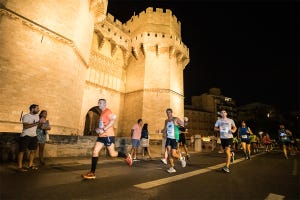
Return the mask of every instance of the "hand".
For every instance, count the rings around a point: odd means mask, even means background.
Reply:
[[[104,133],[105,132],[103,128],[96,128],[96,133],[100,135]]]
[[[42,118],[38,121],[41,123],[46,123],[46,119],[44,118]]]

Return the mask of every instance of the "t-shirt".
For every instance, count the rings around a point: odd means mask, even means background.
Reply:
[[[142,127],[137,124],[135,124],[132,128],[133,132],[132,135],[132,139],[136,139],[140,140],[141,137]]]
[[[31,124],[35,123],[39,121],[39,117],[38,114],[34,114],[34,115],[29,113],[27,114],[25,114],[22,118],[22,123]],[[24,129],[24,126],[22,132],[20,136],[22,137],[27,136],[33,137],[37,136],[36,132],[37,126],[37,125],[30,128]]]
[[[233,120],[229,118],[224,118],[226,119],[220,118],[222,119],[218,119],[215,124],[215,127],[218,127],[220,130],[220,138],[222,139],[226,139],[233,138],[233,135],[231,129],[231,128],[236,125],[235,124]]]

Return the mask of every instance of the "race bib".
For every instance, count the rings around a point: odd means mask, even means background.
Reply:
[[[225,126],[223,127],[221,127],[220,132],[225,133],[229,133],[229,127]]]

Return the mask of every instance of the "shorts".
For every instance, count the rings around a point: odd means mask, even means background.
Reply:
[[[178,147],[178,141],[177,143],[176,139],[167,138],[166,142],[165,147],[170,146],[171,146],[171,149],[177,149]]]
[[[110,146],[110,145],[115,143],[115,136],[108,136],[106,137],[99,137],[97,138],[97,142],[101,142],[102,143],[106,146]]]
[[[283,144],[290,144],[291,142],[290,138],[288,137],[281,137],[280,139],[280,143]]]
[[[250,140],[251,139],[247,140],[248,139],[244,140],[242,138],[241,142],[243,142],[247,144],[250,144]]]
[[[180,134],[179,135],[179,139],[178,143],[182,143],[180,144],[184,145],[186,144],[186,140],[185,135],[186,134],[182,133]]]
[[[224,150],[226,147],[227,147],[231,148],[233,142],[233,138],[223,139],[221,137],[221,143]]]
[[[136,148],[139,147],[140,143],[140,140],[138,139],[132,139],[132,147]]]
[[[25,152],[27,148],[30,150],[36,150],[37,148],[37,136],[32,137],[28,136],[22,136],[24,137],[20,137],[20,144],[19,142],[20,148],[20,152]]]

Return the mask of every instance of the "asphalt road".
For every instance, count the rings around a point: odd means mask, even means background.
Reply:
[[[251,160],[244,160],[240,152],[236,152],[236,160],[231,166],[231,173],[224,173],[220,169],[224,164],[225,155],[216,152],[192,154],[192,156],[186,167],[182,168],[179,162],[176,162],[176,168],[177,172],[173,174],[166,172],[167,166],[163,165],[158,158],[152,161],[144,160],[136,161],[132,167],[127,166],[121,159],[112,159],[100,158],[98,164],[96,173],[97,177],[95,180],[82,180],[81,175],[89,170],[90,166],[90,159],[77,158],[60,163],[59,160],[43,167],[36,171],[31,171],[24,173],[17,172],[15,169],[16,163],[0,164],[1,180],[0,184],[1,190],[0,195],[1,199],[53,199],[73,200],[96,199],[154,200],[169,199],[173,200],[178,199],[184,200],[191,199],[211,200],[212,199],[244,199],[273,200],[277,199],[294,200],[300,200],[299,155],[292,156],[287,160],[283,159],[282,152],[278,151],[273,152],[256,154]]]

